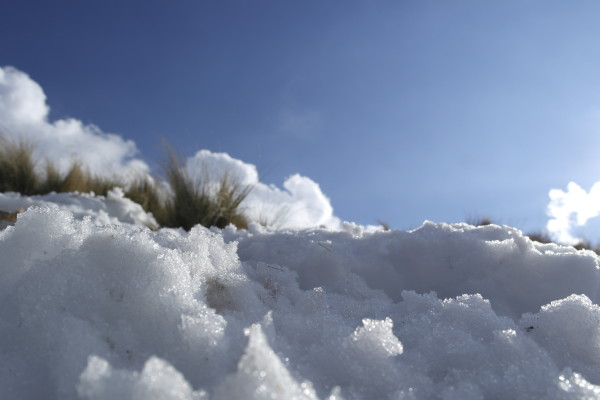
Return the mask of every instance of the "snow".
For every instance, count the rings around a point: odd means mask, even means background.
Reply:
[[[427,222],[414,231],[375,231],[346,222],[338,229],[270,230],[253,223],[248,230],[194,228],[189,232],[172,229],[149,230],[150,217],[116,190],[105,197],[80,194],[53,194],[28,198],[9,193],[0,194],[0,210],[26,209],[14,224],[5,224],[0,233],[0,357],[0,399],[357,399],[579,399],[600,397],[600,322],[598,257],[592,252],[551,244],[534,243],[513,227],[492,225],[483,227]]]
[[[152,228],[158,228],[158,224],[152,215],[145,212],[142,207],[124,196],[122,188],[117,187],[109,190],[106,197],[83,193],[52,193],[45,195],[27,197],[16,193],[0,193],[0,210],[16,210],[21,208],[25,209],[34,206],[46,206],[57,207],[58,203],[61,209],[70,211],[75,218],[82,219],[86,217],[91,219],[97,225],[122,224],[135,224],[142,225]],[[9,225],[4,221],[0,221],[0,229]]]

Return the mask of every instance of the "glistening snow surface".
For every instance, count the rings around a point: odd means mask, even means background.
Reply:
[[[362,227],[346,223],[342,230],[268,231],[255,224],[248,231],[195,228],[189,233],[164,228],[154,233],[126,212],[135,205],[120,200],[115,192],[117,207],[107,207],[111,199],[77,196],[35,199],[3,194],[0,205],[30,206],[14,225],[0,231],[0,355],[0,399],[346,399],[579,399],[600,397],[600,323],[598,258],[592,252],[533,242],[511,227],[436,224],[428,222],[415,231],[365,232]],[[83,217],[86,206],[93,217]],[[103,224],[100,211],[109,214]]]

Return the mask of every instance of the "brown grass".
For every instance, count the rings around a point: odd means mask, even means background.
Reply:
[[[223,228],[231,223],[238,227],[243,229],[247,228],[248,221],[239,209],[240,205],[250,192],[251,188],[232,181],[227,174],[222,177],[215,194],[211,194],[208,187],[208,182],[198,184],[194,183],[182,166],[181,157],[166,143],[167,158],[163,166],[167,181],[172,191],[171,197],[166,204],[161,225],[171,227],[181,227],[187,231],[197,224],[205,226],[215,226]]]
[[[168,227],[181,227],[188,230],[197,224],[209,227],[214,226],[222,228],[232,223],[239,228],[246,228],[249,222],[240,210],[240,206],[250,191],[250,187],[241,185],[235,182],[226,174],[221,178],[214,193],[209,193],[208,181],[195,184],[182,167],[180,158],[172,148],[165,141],[164,146],[168,156],[163,166],[165,177],[171,189],[170,195],[162,195],[152,179],[142,178],[128,184],[118,179],[93,175],[79,162],[74,162],[65,174],[61,174],[56,165],[48,160],[45,165],[45,176],[41,177],[36,172],[36,163],[33,155],[34,147],[24,142],[14,143],[0,136],[0,192],[17,192],[27,196],[45,194],[52,192],[68,192],[93,193],[97,195],[106,195],[109,190],[117,186],[125,188],[125,196],[142,206],[145,211],[152,213],[159,224]]]
[[[40,182],[39,178],[35,172],[35,163],[32,156],[33,150],[33,146],[23,141],[16,143],[8,140],[0,136],[0,192],[17,192],[26,195],[35,195]]]
[[[74,162],[63,177],[53,163],[46,161],[46,179],[40,183],[39,193],[42,194],[53,192],[69,192],[92,193],[99,195],[106,195],[108,191],[118,186],[123,188],[125,183],[113,178],[109,178],[93,175],[79,162]]]

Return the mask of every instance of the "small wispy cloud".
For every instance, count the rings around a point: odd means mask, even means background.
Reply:
[[[600,182],[596,182],[587,192],[576,183],[570,182],[567,186],[567,190],[553,189],[549,192],[550,201],[547,208],[547,213],[551,218],[547,223],[546,227],[552,239],[560,243],[573,245],[583,240],[575,234],[574,230],[587,224],[589,220],[600,215]]]
[[[317,136],[322,131],[323,121],[322,116],[317,110],[303,110],[287,107],[282,110],[279,117],[278,131],[287,135],[300,139],[311,138]]]

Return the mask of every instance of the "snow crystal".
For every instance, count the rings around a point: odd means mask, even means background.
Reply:
[[[202,399],[206,398],[205,392],[195,392],[181,374],[167,362],[156,357],[151,357],[145,364],[141,373],[131,373],[121,370],[114,370],[107,361],[96,356],[90,356],[87,367],[81,375],[77,393],[83,398],[93,400],[111,400],[121,398],[127,398],[143,400],[157,400],[164,399],[183,400]]]

